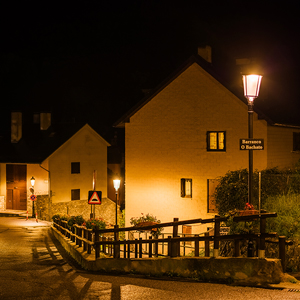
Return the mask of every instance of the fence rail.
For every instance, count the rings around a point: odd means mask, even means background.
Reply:
[[[259,220],[260,226],[259,232],[247,234],[223,235],[220,234],[221,223],[229,219],[217,215],[213,218],[205,219],[196,219],[181,221],[177,218],[174,218],[173,222],[163,223],[146,226],[138,226],[123,228],[116,226],[113,228],[100,230],[96,229],[87,229],[78,225],[68,228],[66,221],[59,220],[53,221],[53,226],[73,242],[80,247],[90,255],[93,248],[95,251],[95,259],[99,258],[101,252],[119,259],[122,253],[122,258],[137,258],[150,257],[164,255],[164,251],[159,251],[159,249],[167,249],[167,256],[172,257],[177,257],[181,255],[180,247],[182,243],[191,242],[194,246],[194,256],[199,258],[201,249],[205,257],[211,257],[211,251],[214,257],[220,256],[220,242],[227,241],[233,241],[234,245],[234,257],[240,256],[240,242],[244,240],[248,241],[247,257],[253,257],[255,253],[259,258],[265,258],[265,247],[266,243],[275,243],[279,245],[279,254],[284,272],[286,268],[286,246],[292,243],[286,241],[285,237],[279,237],[278,242],[273,239],[277,237],[277,233],[266,233],[266,218],[278,217],[276,213],[259,213],[254,215],[240,216],[233,217],[233,222],[241,222]],[[166,237],[161,238],[149,236],[144,239],[140,237],[136,239],[119,240],[119,236],[120,232],[130,232],[132,233],[150,231],[156,228],[165,228],[172,227],[172,233]],[[214,223],[214,227],[213,231],[191,236],[179,236],[178,231],[178,226],[182,225],[199,224],[206,224],[209,223]],[[204,246],[200,247],[201,241]]]

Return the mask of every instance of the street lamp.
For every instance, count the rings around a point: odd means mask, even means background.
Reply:
[[[115,222],[116,224],[114,225],[117,225],[117,201],[118,191],[120,187],[120,179],[114,179],[113,182],[116,194],[116,207]]]
[[[253,138],[253,115],[254,99],[258,97],[259,93],[262,76],[260,75],[250,74],[252,75],[243,75],[244,96],[247,98],[248,102],[248,138],[251,139]],[[253,190],[252,186],[253,180],[253,150],[248,150],[249,152],[249,165],[248,188],[248,203],[252,205],[253,194]]]
[[[31,192],[33,196],[34,193],[34,188],[35,182],[35,178],[32,176],[30,180],[31,184]],[[34,201],[32,201],[32,218],[35,218],[35,212],[34,205]]]

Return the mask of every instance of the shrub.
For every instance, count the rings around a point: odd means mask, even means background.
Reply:
[[[230,211],[235,209],[242,210],[246,202],[248,202],[248,169],[242,169],[235,171],[229,171],[223,176],[219,178],[219,183],[214,194],[218,211],[221,216],[223,216]],[[262,204],[267,198],[294,193],[300,193],[300,159],[299,161],[292,170],[280,170],[277,168],[266,169],[261,171],[261,198]],[[258,208],[259,178],[259,174],[256,170],[253,175],[253,205]]]
[[[96,218],[94,219],[90,219],[83,223],[83,226],[86,226],[87,229],[91,229],[98,228],[98,230],[103,229],[107,228],[106,227],[106,224],[102,218]]]
[[[60,215],[58,214],[56,214],[52,216],[52,220],[55,222],[61,220]]]
[[[66,220],[64,221],[68,220],[68,216],[64,215],[56,214],[52,216],[52,220],[55,221],[62,220]]]
[[[299,208],[300,194],[290,194],[274,197],[270,197],[265,200],[262,207],[268,211],[272,211],[277,212],[277,217],[268,219],[267,224],[267,230],[270,232],[277,232],[279,236],[285,236],[289,239],[300,239],[300,206]]]

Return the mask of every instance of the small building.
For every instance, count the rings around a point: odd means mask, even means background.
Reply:
[[[230,90],[224,82],[215,73],[210,63],[198,56],[191,58],[178,70],[115,123],[115,127],[125,128],[126,212],[126,226],[130,225],[130,218],[149,213],[154,215],[163,222],[171,222],[175,216],[181,220],[212,217],[217,211],[211,196],[216,185],[216,178],[225,175],[226,171],[248,168],[248,151],[240,151],[240,139],[248,138],[248,110],[246,100],[240,94]],[[264,139],[264,150],[254,151],[254,171],[277,166],[281,168],[290,166],[300,159],[300,127],[274,123],[255,108],[254,119],[254,137]],[[206,226],[186,228],[185,233],[193,233],[206,231]],[[242,81],[240,89],[242,93]]]
[[[115,202],[108,198],[108,189],[107,148],[111,145],[103,138],[88,124],[83,125],[75,124],[51,125],[51,116],[47,115],[49,120],[47,125],[43,120],[44,114],[40,114],[40,121],[38,126],[23,126],[22,112],[12,112],[11,140],[6,143],[2,140],[0,152],[0,210],[20,210],[26,212],[31,216],[33,203],[30,196],[34,193],[37,197],[35,204],[35,210],[38,214],[38,218],[48,220],[56,213],[72,215],[82,215],[86,218],[90,218],[91,206],[88,202],[88,192],[94,189],[102,192],[102,205],[96,205],[96,217],[102,217],[113,225],[115,218]],[[31,184],[32,176],[35,180],[33,188]]]

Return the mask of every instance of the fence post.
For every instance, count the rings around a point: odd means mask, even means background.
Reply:
[[[127,240],[128,244],[127,251],[127,258],[130,258],[130,249],[131,243],[130,245],[130,240]]]
[[[215,215],[215,219],[214,236],[214,244],[213,257],[218,257],[219,255],[219,244],[220,228],[220,217],[219,215]]]
[[[139,238],[139,258],[142,258],[142,238]]]
[[[87,231],[86,230],[88,229],[84,228],[83,229],[83,236],[86,240],[87,238],[87,232],[86,234]],[[83,243],[83,251],[87,251],[87,244],[85,240]]]
[[[123,244],[124,254],[123,252],[123,257],[126,258],[126,251],[127,247],[126,249],[127,245],[126,239],[124,239]]]
[[[95,256],[96,259],[99,258],[100,254],[100,245],[96,243],[99,242],[99,232],[98,227],[95,227],[94,230],[95,235],[94,240]]]
[[[240,241],[239,239],[235,239],[234,242],[234,255],[235,257],[239,257],[240,255]]]
[[[139,240],[135,239],[135,245],[134,243],[135,247],[135,258],[138,258],[138,241]]]
[[[209,241],[208,239],[206,240],[205,241],[205,257],[209,257],[210,256],[210,252]],[[209,237],[209,232],[206,232],[204,233],[205,237]]]
[[[171,258],[172,254],[172,247],[171,236],[168,236],[168,256],[170,256]]]
[[[83,240],[79,239],[82,238],[82,228],[81,227],[77,227],[77,235],[80,237],[78,240],[78,246],[81,247],[82,247],[82,241]]]
[[[154,244],[155,248],[154,250],[155,254],[155,257],[158,257],[158,238],[156,235]]]
[[[199,257],[199,235],[195,235],[195,257]]]
[[[120,244],[118,243],[119,239],[119,231],[117,230],[119,227],[119,225],[114,225],[114,258],[120,258]]]
[[[287,271],[286,270],[286,250],[285,246],[286,242],[286,237],[284,236],[279,236],[279,259],[281,259],[281,261],[283,272]]]
[[[260,235],[261,233],[259,245],[258,256],[260,258],[265,258],[265,238],[261,235],[265,233],[266,229],[266,218],[264,218],[260,217]]]
[[[149,239],[150,240],[149,243],[149,258],[153,257],[152,256],[152,236],[150,236]]]
[[[173,253],[171,254],[175,255],[172,257],[176,257],[180,256],[180,241],[172,241],[173,245],[172,244],[172,249]],[[178,237],[178,226],[177,224],[173,224],[173,238]],[[178,222],[179,220],[179,218],[173,218],[173,222]]]
[[[93,231],[87,230],[87,235],[88,235],[87,239],[92,242],[92,232]],[[91,246],[90,242],[87,246],[87,253],[90,254],[91,254]]]
[[[108,253],[111,257],[112,255],[112,250],[113,246],[112,243],[109,243],[108,252],[110,253]],[[108,241],[112,242],[114,240],[112,238],[108,238]]]

